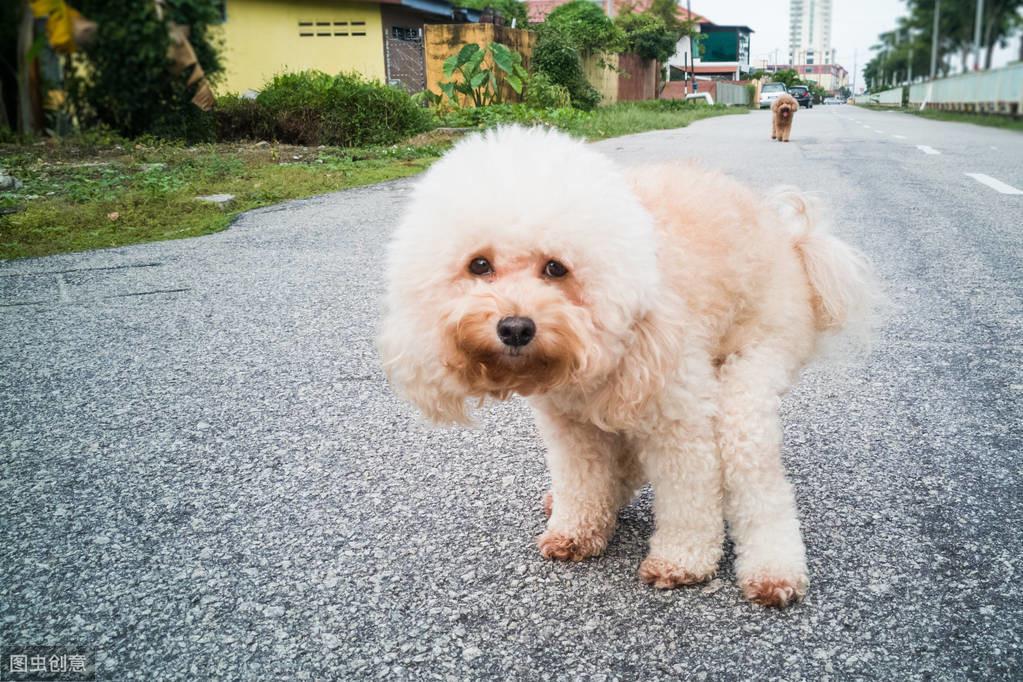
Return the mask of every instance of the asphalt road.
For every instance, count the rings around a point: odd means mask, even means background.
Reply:
[[[1023,189],[1023,134],[838,106],[799,112],[790,144],[771,142],[767,112],[705,120],[685,129],[604,141],[597,146],[626,163],[695,157],[764,188],[783,182],[821,192],[834,209],[838,232],[873,256],[894,304],[869,360],[842,366],[814,366],[784,402],[786,463],[795,482],[813,583],[806,603],[781,613],[747,604],[734,585],[730,556],[710,586],[660,593],[641,585],[635,574],[653,523],[648,493],[627,509],[605,557],[574,565],[545,562],[532,543],[544,524],[539,502],[547,483],[540,442],[524,403],[514,401],[491,410],[479,430],[430,430],[390,394],[379,368],[372,341],[381,290],[381,253],[411,184],[404,181],[253,211],[227,232],[202,238],[0,264],[0,642],[75,646],[97,655],[99,679],[583,679],[1020,679],[1023,549],[1022,196],[1001,193],[965,173],[979,173]]]

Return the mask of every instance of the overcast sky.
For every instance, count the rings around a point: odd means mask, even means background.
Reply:
[[[690,0],[693,11],[707,17],[713,23],[728,25],[747,25],[755,31],[751,38],[751,60],[754,65],[765,58],[774,63],[774,50],[778,49],[778,60],[787,61],[788,41],[789,0]],[[860,73],[871,56],[870,46],[876,43],[879,34],[894,27],[897,17],[906,14],[904,1],[900,0],[832,0],[832,47],[836,49],[838,62],[852,73],[856,60]],[[994,65],[1001,65],[1007,62],[1015,51],[1018,55],[1018,39],[1006,50],[999,50]],[[857,75],[857,84],[862,84],[862,77]],[[956,0],[960,2],[971,2],[974,0]]]

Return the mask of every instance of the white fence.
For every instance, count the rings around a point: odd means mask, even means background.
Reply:
[[[1023,115],[1023,61],[1002,68],[985,71],[971,72],[910,86],[909,104],[922,108],[928,107],[941,109],[985,111]]]
[[[892,106],[901,107],[903,100],[903,87],[899,87],[877,93],[877,102],[882,106]]]
[[[743,85],[722,82],[718,82],[716,86],[716,100],[718,104],[749,106],[750,102],[749,92],[747,86]]]

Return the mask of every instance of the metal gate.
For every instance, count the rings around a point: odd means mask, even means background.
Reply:
[[[390,36],[385,36],[385,58],[388,83],[401,83],[409,93],[415,93],[424,90],[426,86],[425,61],[421,34],[414,39],[400,39]]]

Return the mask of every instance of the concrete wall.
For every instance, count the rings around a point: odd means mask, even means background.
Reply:
[[[1018,115],[1023,115],[1023,61],[1002,68],[985,71],[967,73],[910,86],[909,101],[912,106],[953,110],[980,111]]]
[[[491,43],[498,42],[523,55],[523,66],[528,69],[529,62],[536,39],[536,34],[526,30],[495,26],[491,24],[436,24],[424,26],[424,46],[427,89],[437,94],[442,94],[439,85],[443,81],[447,80],[443,73],[443,62],[450,56],[459,52],[465,44],[475,43],[484,48]],[[519,97],[506,85],[502,91],[503,100],[507,102],[517,101]]]
[[[344,71],[355,71],[374,79],[385,80],[382,24],[379,4],[307,0],[295,2],[274,2],[266,0],[228,0],[226,4],[226,20],[221,29],[224,41],[225,74],[216,90],[221,93],[258,90],[277,73],[316,69],[332,74]]]
[[[619,55],[607,55],[602,57],[595,55],[588,55],[583,57],[582,64],[584,74],[587,80],[601,95],[601,104],[610,104],[618,101],[619,76],[617,72],[619,61]]]

